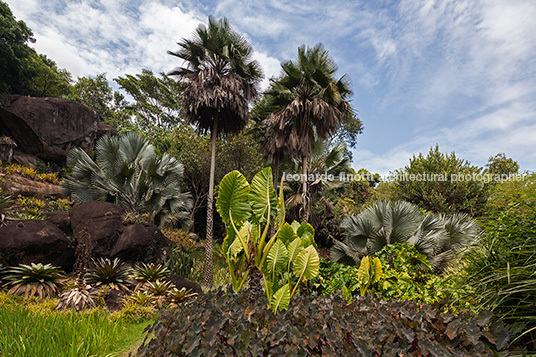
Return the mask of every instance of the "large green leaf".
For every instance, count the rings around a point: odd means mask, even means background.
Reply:
[[[216,203],[217,210],[221,217],[223,222],[229,224],[231,223],[231,216],[234,223],[246,220],[250,215],[251,209],[248,200],[248,194],[250,190],[250,186],[244,176],[239,171],[232,171],[225,176],[220,183],[218,197]]]
[[[287,223],[285,223],[281,228],[277,236],[277,239],[282,241],[285,245],[286,246],[288,246],[290,242],[292,242],[297,236],[291,226]]]
[[[280,269],[285,269],[288,262],[288,253],[287,249],[282,241],[278,240],[273,244],[270,250],[266,259],[266,266],[267,270],[270,275],[277,273]]]
[[[232,243],[229,248],[228,255],[231,258],[235,258],[239,253],[243,251],[247,253],[249,240],[250,236],[250,232],[251,224],[247,221],[240,229],[235,239]]]
[[[288,250],[289,264],[295,260],[297,256],[304,248],[302,244],[302,240],[300,239],[294,239],[288,246]]]
[[[287,309],[290,302],[290,289],[289,284],[286,284],[280,288],[272,297],[270,301],[270,307],[275,313],[279,310],[283,310]]]
[[[319,271],[319,266],[320,262],[318,253],[314,247],[310,245],[299,253],[296,258],[293,262],[293,271],[296,277],[304,280],[308,280],[312,279],[318,275]]]
[[[273,184],[273,179],[271,167],[267,167],[255,175],[251,183],[250,190],[248,195],[249,203],[251,206],[254,216],[258,222],[263,223],[270,221],[272,217],[276,214],[276,207],[278,203],[278,199]]]
[[[299,237],[303,239],[306,239],[312,244],[316,247],[316,243],[314,241],[314,234],[315,230],[314,229],[309,223],[304,222],[297,228],[296,232]]]
[[[278,201],[276,210],[277,210],[276,218],[274,222],[274,228],[276,231],[280,229],[285,223],[285,205],[283,187],[284,179],[283,181],[283,177],[280,184],[279,194],[278,197]]]

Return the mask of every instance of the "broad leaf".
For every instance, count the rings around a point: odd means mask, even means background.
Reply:
[[[244,176],[239,171],[232,171],[223,178],[219,186],[219,192],[216,204],[217,210],[221,217],[223,222],[229,224],[231,223],[231,216],[233,220],[233,223],[245,220],[250,216],[251,209],[248,202],[248,194],[250,190],[250,186]]]
[[[308,223],[304,222],[297,228],[296,232],[299,237],[303,239],[308,237],[311,241],[311,244],[314,244],[314,228]]]
[[[297,232],[298,228],[299,230],[300,224],[300,223],[296,221],[293,221],[291,224],[292,229],[293,227],[294,232]]]
[[[299,253],[296,258],[293,262],[293,271],[296,277],[303,278],[303,280],[308,280],[312,279],[318,275],[319,271],[319,266],[320,262],[318,253],[314,247],[310,245]]]
[[[276,211],[277,211],[276,218],[274,222],[274,228],[276,231],[280,229],[285,223],[285,205],[283,187],[283,182],[284,182],[283,178],[282,178],[279,191],[278,200]]]
[[[291,226],[287,223],[285,223],[281,228],[278,234],[277,239],[282,241],[285,245],[286,246],[288,246],[290,242],[292,242],[297,236]]]
[[[251,226],[247,221],[240,229],[238,234],[233,242],[229,247],[228,256],[234,259],[239,253],[243,251],[247,253],[250,234],[250,230]]]
[[[266,264],[267,270],[269,274],[274,274],[281,269],[285,269],[288,262],[288,252],[283,242],[277,240],[273,245],[270,250],[266,259]]]
[[[270,307],[275,313],[279,310],[283,310],[287,309],[290,302],[290,288],[288,284],[286,284],[280,288],[272,297],[270,301]]]
[[[257,222],[264,223],[271,220],[272,216],[276,214],[276,207],[278,203],[277,195],[273,186],[273,178],[271,168],[267,167],[255,175],[251,183],[251,187],[248,195],[248,199]]]
[[[301,239],[294,239],[288,246],[288,250],[289,264],[294,261],[299,253],[304,249]]]

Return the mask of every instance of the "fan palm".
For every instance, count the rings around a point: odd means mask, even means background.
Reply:
[[[243,130],[249,118],[249,104],[257,94],[256,85],[262,77],[260,66],[257,61],[251,59],[252,49],[245,38],[232,30],[227,20],[223,18],[218,21],[211,17],[208,26],[200,25],[193,35],[193,39],[184,39],[177,44],[181,47],[178,51],[168,53],[184,60],[184,66],[174,70],[169,74],[178,76],[185,88],[182,94],[182,107],[184,117],[202,133],[211,132],[212,148],[209,190],[207,204],[207,219],[205,269],[204,283],[209,287],[212,283],[212,243],[214,182],[216,137],[220,134],[236,133]]]
[[[180,187],[183,171],[182,165],[175,159],[166,154],[160,157],[155,151],[154,147],[145,139],[136,133],[129,133],[120,137],[104,137],[99,140],[96,147],[96,161],[92,160],[82,149],[75,149],[70,152],[67,163],[73,170],[72,174],[66,177],[64,181],[64,190],[79,202],[86,202],[94,200],[112,202],[124,208],[129,212],[146,213],[154,213],[158,221],[166,215],[175,215],[180,216],[182,212],[191,209],[191,199],[189,194],[181,193]]]
[[[425,255],[436,270],[443,269],[444,265],[458,249],[473,242],[478,236],[477,224],[464,214],[457,214],[452,216],[438,215],[430,213],[424,215],[416,205],[403,201],[390,202],[381,200],[377,202],[356,216],[350,216],[342,221],[341,226],[346,232],[346,238],[344,242],[337,241],[331,251],[331,256],[334,261],[350,265],[356,265],[363,256],[370,256],[389,244],[406,242],[414,246],[420,253]]]
[[[298,50],[298,61],[289,61],[282,64],[283,74],[279,79],[272,81],[271,87],[266,93],[268,103],[273,110],[266,119],[267,133],[267,141],[264,145],[272,152],[277,153],[284,151],[291,157],[301,158],[302,163],[302,170],[303,220],[307,221],[310,213],[309,196],[307,185],[308,160],[311,155],[316,137],[325,138],[333,134],[341,117],[354,114],[348,100],[351,93],[347,77],[343,76],[337,81],[334,76],[337,67],[323,46],[320,44],[312,48],[301,46]]]

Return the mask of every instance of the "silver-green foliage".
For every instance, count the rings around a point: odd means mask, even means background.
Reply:
[[[331,251],[331,256],[334,261],[350,265],[356,265],[362,257],[373,255],[387,245],[404,242],[414,246],[420,253],[425,255],[435,269],[444,268],[445,263],[452,257],[456,250],[473,242],[477,237],[479,232],[476,223],[465,214],[439,215],[428,213],[424,214],[416,205],[403,201],[390,202],[386,201],[378,201],[357,215],[348,217],[342,221],[341,226],[346,232],[345,242],[336,242]]]
[[[169,213],[174,216],[190,209],[192,205],[190,195],[181,192],[180,185],[183,173],[183,167],[177,160],[166,154],[161,156],[156,153],[155,149],[148,141],[138,134],[134,133],[129,133],[118,137],[104,137],[99,140],[96,147],[95,161],[81,149],[75,149],[71,151],[67,160],[68,166],[72,167],[72,174],[66,177],[64,181],[64,188],[67,193],[72,195],[77,202],[104,201],[115,203],[129,211],[141,213]]]

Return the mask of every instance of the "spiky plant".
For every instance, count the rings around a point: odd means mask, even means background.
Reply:
[[[31,263],[31,265],[20,264],[19,266],[7,270],[7,274],[5,278],[8,282],[7,284],[10,288],[9,293],[14,294],[21,295],[25,297],[36,296],[40,298],[57,296],[65,279],[63,273],[59,268],[49,264],[44,265],[40,263],[37,264]]]
[[[146,264],[147,263],[142,263],[137,265],[133,270],[133,280],[137,283],[134,291],[138,291],[140,289],[149,282],[154,282],[160,279],[163,279],[171,274],[170,270],[166,266],[159,264],[157,265],[152,263]]]
[[[60,297],[60,300],[55,308],[59,310],[73,309],[77,311],[80,311],[88,309],[95,308],[96,305],[90,294],[88,290],[91,287],[85,283],[87,282],[81,273],[75,283],[76,288],[63,292]]]
[[[139,291],[127,297],[127,300],[133,302],[142,306],[149,306],[156,302],[157,298],[149,292],[147,291]]]
[[[157,306],[162,307],[163,302],[167,299],[168,294],[172,287],[172,283],[168,281],[157,280],[157,281],[146,283],[146,289],[148,293],[155,297]]]
[[[170,306],[174,307],[179,305],[196,296],[197,296],[197,293],[193,292],[191,289],[187,289],[184,287],[180,289],[180,290],[176,288],[173,288],[169,290],[167,295],[168,301]]]
[[[130,285],[130,277],[132,269],[122,262],[117,258],[112,261],[106,258],[101,258],[93,262],[94,266],[86,274],[86,279],[89,284],[97,287],[106,285],[113,289],[125,291],[129,291],[128,285]]]

